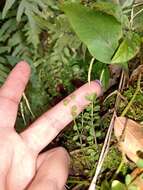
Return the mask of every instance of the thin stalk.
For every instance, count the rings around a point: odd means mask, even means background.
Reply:
[[[95,58],[92,58],[89,66],[88,73],[88,81],[89,85],[91,81],[91,75],[93,64],[95,60]]]
[[[120,172],[121,171],[123,166],[124,166],[124,160],[123,155],[120,163],[115,173],[112,178],[112,180],[114,180]]]
[[[20,109],[23,121],[25,126],[27,125],[24,113],[24,109],[23,104],[24,103],[20,102]]]
[[[98,146],[96,136],[96,135],[94,127],[94,101],[92,99],[91,108],[91,126],[93,130],[94,141],[96,146],[97,148]]]
[[[78,128],[75,118],[73,119],[74,123],[75,127],[76,126],[78,137],[80,142],[81,148],[82,150],[82,139],[79,131]]]
[[[135,18],[136,17],[141,13],[143,12],[143,9],[139,10],[133,17],[133,21]]]
[[[24,92],[23,94],[23,98],[25,101],[27,107],[33,118],[34,120],[35,118],[35,116],[31,108],[28,100]]]

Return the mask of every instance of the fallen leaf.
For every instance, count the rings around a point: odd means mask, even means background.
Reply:
[[[130,77],[130,80],[128,81],[133,82],[138,79],[138,77],[140,73],[143,74],[143,65],[139,65],[136,69],[134,69]]]
[[[142,190],[143,188],[143,169],[137,168],[131,173],[131,175],[133,180],[132,184],[137,186],[138,188],[138,190]]]
[[[118,139],[119,145],[120,150],[131,160],[136,163],[138,162],[138,160],[143,158],[143,152],[142,154],[143,148],[143,125],[141,125],[134,121],[125,117],[117,117],[115,121],[114,128],[114,133],[117,139]]]

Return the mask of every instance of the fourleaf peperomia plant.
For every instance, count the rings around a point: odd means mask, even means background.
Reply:
[[[105,2],[96,2],[92,8],[83,5],[79,3],[75,3],[69,2],[71,3],[65,3],[62,5],[62,9],[67,16],[74,30],[82,42],[85,43],[89,50],[89,51],[94,58],[99,61],[106,64],[119,64],[124,65],[137,54],[140,48],[141,40],[140,36],[133,30],[131,20],[129,20],[130,16],[127,16],[123,11],[121,6],[113,3]]]

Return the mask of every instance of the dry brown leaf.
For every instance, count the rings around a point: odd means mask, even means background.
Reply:
[[[143,179],[141,175],[142,175],[143,171],[143,169],[139,168],[136,168],[131,174],[133,180],[132,184],[137,186],[139,189],[139,190],[143,190]]]
[[[120,146],[119,147],[122,152],[131,160],[136,163],[140,159],[138,158],[143,158],[142,156],[143,154],[143,125],[141,125],[134,121],[125,117],[117,117],[115,121],[114,128],[114,133],[116,137],[118,140]]]
[[[133,82],[138,79],[138,77],[140,73],[143,74],[143,65],[139,65],[136,69],[134,69],[130,77],[129,81],[132,82]]]

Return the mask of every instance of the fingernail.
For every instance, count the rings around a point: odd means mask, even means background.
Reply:
[[[100,87],[100,96],[102,96],[104,92],[103,86],[100,80],[95,80],[95,81]]]
[[[95,80],[95,82],[96,82],[100,85],[101,89],[103,87],[101,81],[99,80]]]

